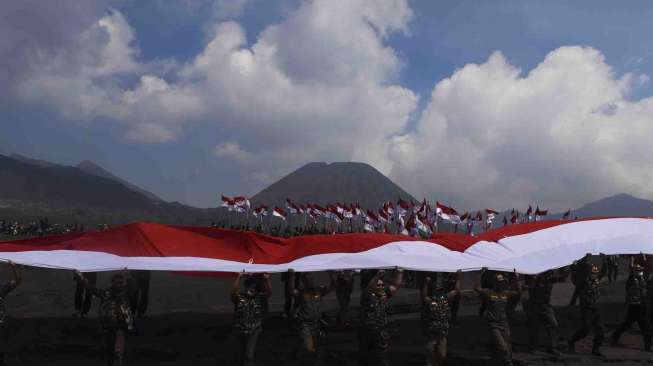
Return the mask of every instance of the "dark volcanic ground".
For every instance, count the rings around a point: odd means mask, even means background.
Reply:
[[[230,336],[231,306],[227,298],[231,279],[198,277],[167,273],[156,273],[152,275],[149,317],[138,321],[136,332],[130,338],[130,365],[229,365],[234,343]],[[9,296],[7,303],[8,360],[10,365],[103,365],[100,356],[100,336],[96,317],[97,305],[95,301],[89,319],[72,319],[74,285],[71,272],[39,269],[25,269],[23,286]],[[606,359],[591,357],[589,338],[576,345],[579,354],[554,360],[542,353],[532,356],[525,353],[526,339],[525,318],[520,306],[512,321],[516,365],[592,365],[596,364],[627,365],[653,364],[653,354],[640,351],[642,339],[635,328],[623,336],[624,348],[605,347]],[[403,288],[393,300],[395,313],[392,317],[390,358],[393,365],[423,365],[423,340],[420,330],[416,290]],[[273,278],[273,294],[270,316],[267,320],[257,351],[258,365],[286,365],[301,364],[296,361],[300,341],[290,323],[278,316],[283,301],[278,274]],[[474,295],[464,299],[459,324],[452,329],[449,342],[452,365],[485,365],[490,363],[485,322],[477,316],[478,303]],[[357,354],[356,332],[331,329],[323,342],[320,365],[355,365]],[[603,299],[603,312],[608,331],[614,329],[624,316],[623,281],[607,287]],[[561,328],[560,346],[578,325],[578,308],[558,307],[557,313]],[[554,304],[562,306],[570,299],[571,284],[557,285],[554,291]],[[326,300],[327,313],[333,318],[336,308],[335,297],[332,293]],[[109,274],[100,274],[99,285],[106,286]],[[473,275],[467,275],[464,286],[470,289]],[[356,319],[358,310],[354,307],[350,318]],[[358,304],[358,290],[351,304]]]

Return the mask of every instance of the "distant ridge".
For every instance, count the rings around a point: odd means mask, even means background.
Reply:
[[[17,160],[21,162],[38,166],[45,167],[51,167],[62,166],[48,161],[32,158],[19,154],[13,154],[9,157],[16,160]]]
[[[578,218],[604,216],[621,216],[644,217],[653,217],[653,201],[648,200],[635,197],[626,193],[623,193],[604,198],[587,204],[575,210],[572,210],[571,217],[578,216]]]
[[[216,217],[217,209],[201,209],[187,206],[174,202],[155,201],[150,197],[118,180],[97,175],[98,169],[93,174],[77,167],[50,164],[36,164],[0,155],[0,219],[30,219],[47,216],[54,221],[97,223],[101,222],[114,223],[124,223],[137,220],[150,220],[171,223],[198,223],[207,224]],[[87,163],[86,168],[92,166]]]
[[[163,202],[163,200],[154,194],[148,191],[126,181],[116,176],[110,172],[93,162],[88,160],[84,160],[77,165],[77,168],[89,174],[113,180],[121,183],[127,187],[144,195],[150,199],[155,202]]]
[[[388,201],[396,202],[400,198],[407,201],[417,201],[412,196],[373,167],[365,163],[349,162],[336,162],[328,164],[324,162],[314,162],[305,165],[272,184],[251,198],[253,204],[262,204],[284,206],[287,197],[298,203],[314,203],[322,205],[338,202],[345,203],[358,203],[365,208],[376,208]]]

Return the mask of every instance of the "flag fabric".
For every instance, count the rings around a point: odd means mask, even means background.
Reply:
[[[548,212],[548,210],[540,210],[539,207],[538,205],[535,211],[535,220],[538,221],[541,219],[541,216],[546,216]]]
[[[287,216],[287,214],[284,210],[280,208],[275,206],[275,207],[272,212],[272,216],[278,217],[279,218],[283,220],[286,220]]]
[[[451,222],[456,224],[461,223],[461,219],[456,210],[452,208],[442,204],[438,201],[436,201],[436,214],[444,220]]]
[[[311,235],[286,238],[272,237],[252,232],[206,227],[178,226],[141,222],[114,227],[104,231],[92,231],[0,242],[0,260],[9,261],[24,265],[85,271],[133,270],[247,272],[283,272],[291,268],[301,272],[346,269],[387,268],[399,267],[411,270],[446,272],[477,270],[484,267],[494,270],[534,274],[568,265],[587,254],[653,254],[653,218],[607,218],[572,221],[552,220],[511,225],[474,236],[454,233],[437,233],[426,239],[383,233],[362,233],[327,235]]]
[[[498,212],[491,209],[485,209],[486,215],[486,220],[487,224],[491,224],[498,213]]]
[[[229,208],[231,203],[232,203],[232,199],[226,196],[222,195],[221,196],[221,207],[224,207]]]

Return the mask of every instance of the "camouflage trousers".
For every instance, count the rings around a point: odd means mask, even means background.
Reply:
[[[387,352],[389,345],[389,333],[384,329],[379,330],[377,329],[367,329],[363,327],[359,332],[359,366],[388,366],[389,364],[387,358]]]

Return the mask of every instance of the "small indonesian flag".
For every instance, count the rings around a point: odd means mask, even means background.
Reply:
[[[275,206],[275,207],[272,213],[272,216],[278,217],[283,220],[286,220],[287,216],[286,212],[282,209],[278,207]]]

